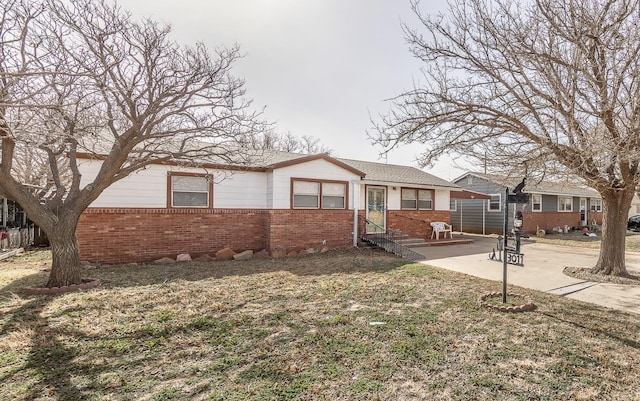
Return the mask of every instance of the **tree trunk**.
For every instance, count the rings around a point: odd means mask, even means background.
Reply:
[[[630,275],[626,270],[625,259],[626,229],[629,210],[634,191],[626,189],[617,191],[613,190],[603,193],[603,207],[602,238],[598,262],[591,272],[598,274],[621,276],[625,277]]]
[[[73,221],[61,220],[55,229],[53,233],[47,233],[50,242],[52,254],[52,264],[50,276],[46,286],[50,288],[53,287],[58,287],[81,283],[82,277],[81,278],[82,270],[80,264],[80,256],[78,243],[75,234],[77,219]]]

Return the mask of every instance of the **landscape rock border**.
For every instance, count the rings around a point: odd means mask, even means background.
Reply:
[[[478,304],[482,307],[488,309],[496,310],[501,312],[512,313],[520,313],[529,311],[533,311],[536,307],[528,297],[519,294],[511,293],[507,293],[507,296],[520,299],[524,302],[523,304],[514,306],[506,306],[498,304],[487,302],[487,298],[502,298],[502,292],[492,292],[485,294],[478,298]]]
[[[57,287],[53,287],[51,288],[40,286],[27,287],[23,289],[27,295],[56,295],[81,290],[85,290],[93,288],[98,286],[102,283],[99,279],[95,278],[86,278],[82,279],[82,283],[67,286]]]

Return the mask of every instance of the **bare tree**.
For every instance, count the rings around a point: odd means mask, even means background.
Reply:
[[[428,16],[421,11],[418,3],[411,4],[421,23],[418,29],[404,28],[414,55],[424,62],[424,82],[393,99],[393,106],[371,135],[375,141],[389,148],[399,143],[422,143],[426,149],[421,161],[426,164],[447,153],[480,160],[487,156],[493,170],[504,172],[519,168],[528,172],[553,169],[557,166],[583,179],[601,194],[604,204],[603,235],[599,259],[593,271],[601,274],[627,275],[624,258],[626,217],[632,197],[640,182],[640,5],[638,0],[533,0],[451,0],[447,15]]]
[[[170,29],[151,20],[138,21],[107,0],[7,0],[0,5],[0,127],[1,147],[0,190],[19,203],[34,222],[44,230],[51,242],[53,261],[48,287],[81,283],[78,245],[75,232],[79,216],[108,186],[151,163],[169,162],[193,165],[212,159],[219,162],[242,164],[251,154],[252,135],[262,127],[257,114],[248,111],[249,104],[244,98],[243,81],[230,75],[232,63],[240,57],[238,48],[218,49],[212,56],[202,43],[189,48],[180,46],[169,38]],[[46,159],[46,171],[37,172],[46,178],[37,184],[43,187],[38,195],[28,189],[30,158],[23,158],[25,148],[31,152],[31,156]],[[102,159],[101,168],[94,181],[80,188],[79,154]]]
[[[320,144],[320,139],[312,136],[303,135],[302,137],[298,137],[289,132],[283,135],[273,131],[267,131],[256,138],[254,145],[257,149],[266,150],[274,150],[295,153],[314,154],[323,153],[332,154],[333,150],[325,146]]]

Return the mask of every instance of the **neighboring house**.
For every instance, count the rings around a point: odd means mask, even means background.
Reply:
[[[537,183],[532,179],[528,179],[523,191],[529,195],[529,204],[510,204],[509,217],[511,223],[516,209],[522,211],[524,224],[523,228],[525,233],[536,233],[538,229],[549,231],[560,226],[563,230],[566,226],[573,229],[590,226],[594,220],[598,226],[602,224],[602,200],[597,191],[587,188],[555,182],[543,182]],[[470,172],[454,180],[454,183],[467,190],[490,195],[492,199],[484,201],[476,199],[452,202],[452,209],[451,220],[455,231],[478,233],[502,233],[504,228],[504,203],[505,191],[508,186],[510,192],[522,179],[508,179],[502,176]]]
[[[322,246],[347,248],[357,244],[359,238],[369,233],[387,229],[399,230],[410,236],[430,238],[432,221],[450,222],[450,193],[461,189],[449,182],[412,167],[335,158],[326,154],[306,155],[269,151],[266,161],[247,167],[204,165],[197,169],[164,164],[151,165],[108,187],[84,213],[78,224],[77,233],[82,260],[105,263],[141,262],[182,253],[194,255],[211,254],[227,246],[237,251],[249,249],[256,251],[283,248],[287,251]],[[94,180],[101,164],[100,160],[86,158],[80,165],[83,186]]]
[[[629,210],[628,217],[637,216],[635,215],[640,215],[640,197],[636,194],[633,199]]]

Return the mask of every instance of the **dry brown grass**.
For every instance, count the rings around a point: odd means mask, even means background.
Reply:
[[[596,233],[597,237],[589,237],[580,232],[573,232],[566,234],[559,233],[549,234],[542,238],[532,236],[530,240],[541,243],[547,243],[574,247],[591,248],[596,249],[600,248],[601,238],[601,232]],[[627,251],[631,251],[640,252],[640,234],[629,232],[626,238],[626,247]]]
[[[85,275],[102,279],[103,285],[98,289],[54,297],[21,295],[20,288],[45,281],[48,254],[41,252],[0,263],[0,399],[121,400],[275,400],[468,399],[522,400],[541,399],[603,400],[640,399],[639,316],[514,287],[510,290],[530,297],[538,307],[533,313],[503,314],[477,307],[477,296],[500,288],[500,284],[418,264],[411,264],[377,251],[347,251],[280,260],[104,267],[87,271]]]

